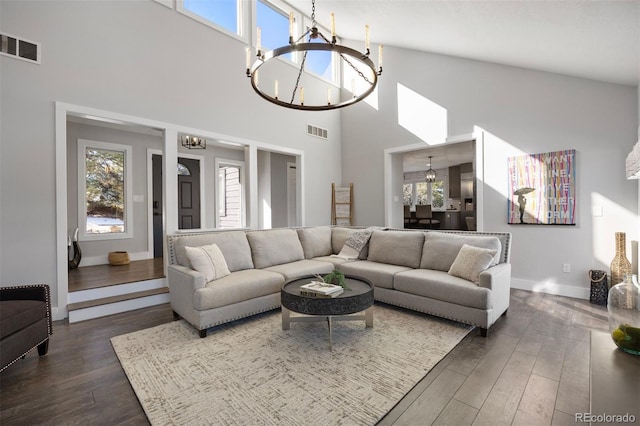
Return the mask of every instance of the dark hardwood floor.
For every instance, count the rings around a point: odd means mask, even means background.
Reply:
[[[590,304],[586,301],[512,289],[511,304],[508,315],[501,318],[490,330],[488,338],[482,338],[476,329],[442,361],[381,421],[379,425],[478,424],[517,424],[536,425],[573,423],[575,412],[589,412],[589,330],[607,330],[606,308]],[[172,313],[168,304],[73,324],[63,321],[55,322],[48,355],[40,358],[35,351],[0,374],[0,425],[71,424],[93,425],[148,424],[146,417],[115,355],[109,339],[114,336],[172,321]]]
[[[71,292],[134,282],[165,277],[164,273],[163,258],[155,258],[149,259],[133,261],[126,265],[113,266],[108,264],[81,267],[68,272],[68,290]]]

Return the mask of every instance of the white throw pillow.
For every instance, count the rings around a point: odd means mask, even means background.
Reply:
[[[214,244],[197,247],[192,247],[186,246],[185,248],[187,256],[192,266],[192,268],[204,275],[207,282],[224,277],[230,274],[225,258],[218,246]]]
[[[495,250],[475,247],[464,243],[457,256],[448,272],[451,275],[462,278],[475,283],[479,285],[479,274],[488,268],[492,263],[497,251]]]

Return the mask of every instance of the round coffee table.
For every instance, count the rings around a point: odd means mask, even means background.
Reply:
[[[326,320],[328,324],[330,348],[332,347],[332,320],[345,321],[364,320],[367,328],[373,327],[374,287],[370,281],[362,277],[346,276],[345,281],[347,289],[341,294],[334,298],[318,298],[300,295],[300,286],[316,280],[315,276],[309,275],[284,283],[281,292],[282,318],[282,330],[289,330],[291,322],[313,322]],[[305,316],[291,316],[291,311],[302,314]],[[353,315],[361,312],[365,312],[361,315]]]

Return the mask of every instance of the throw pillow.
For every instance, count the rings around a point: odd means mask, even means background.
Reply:
[[[230,274],[230,272],[225,259],[219,247],[215,244],[211,244],[198,247],[185,247],[187,256],[193,268],[194,269],[204,275],[207,282],[224,277]]]
[[[479,274],[490,266],[497,252],[496,250],[475,247],[464,243],[457,256],[448,272],[451,275],[479,284]]]
[[[366,229],[354,232],[347,239],[343,247],[337,257],[349,260],[358,259],[367,246],[368,242],[375,228],[373,227],[368,227]]]

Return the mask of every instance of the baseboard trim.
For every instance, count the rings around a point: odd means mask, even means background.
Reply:
[[[102,305],[71,311],[68,312],[69,316],[69,323],[73,323],[115,314],[167,303],[170,301],[168,292],[151,296],[138,298],[119,302]]]
[[[541,282],[516,278],[512,278],[511,283],[512,288],[536,292],[575,298],[589,300],[590,296],[590,289],[588,288],[578,287],[548,282]]]
[[[95,256],[87,257],[83,257],[81,261],[81,267],[90,266],[100,265],[104,265],[109,264],[108,254],[104,255]],[[153,258],[153,252],[136,252],[134,253],[129,253],[129,257],[130,261],[144,260]]]

